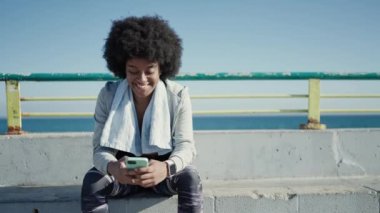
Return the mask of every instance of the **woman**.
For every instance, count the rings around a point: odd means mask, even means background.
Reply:
[[[191,104],[187,88],[169,80],[178,73],[181,62],[182,47],[181,40],[167,22],[158,17],[131,17],[113,22],[112,27],[104,47],[104,56],[109,70],[123,80],[116,82],[107,82],[100,92],[98,98],[94,116],[96,123],[93,139],[93,158],[94,168],[88,171],[83,181],[81,198],[82,212],[108,212],[107,197],[124,197],[146,189],[151,189],[158,194],[169,195],[178,194],[178,212],[202,212],[203,202],[201,181],[196,170],[191,164],[196,152],[193,137]],[[125,163],[126,158],[134,156],[143,156],[149,158],[149,166],[129,171]]]

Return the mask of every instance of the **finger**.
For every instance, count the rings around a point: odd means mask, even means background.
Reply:
[[[154,176],[152,173],[147,173],[140,176],[141,181],[142,180],[152,179]]]
[[[129,176],[141,176],[145,174],[150,174],[146,172],[141,172],[137,170],[129,170],[128,173]]]
[[[131,183],[132,178],[133,179],[136,179],[136,176],[132,176],[127,174],[123,177],[127,180],[129,180],[127,181]]]
[[[150,166],[147,167],[139,168],[135,170],[136,172],[142,174],[140,173],[144,173],[151,172],[152,168],[151,170]]]
[[[152,173],[156,171],[156,165],[158,164],[155,164],[151,165],[142,169],[144,169],[144,172],[148,173]]]
[[[131,181],[132,184],[136,184],[136,179],[132,178]]]
[[[135,170],[128,170],[128,172],[127,172],[129,176],[134,176],[138,175],[137,171]]]
[[[132,179],[135,181],[133,182],[135,186],[136,185],[143,186],[142,181],[141,179],[136,178]]]
[[[129,183],[132,185],[137,185],[141,184],[141,182],[138,177],[134,176],[133,177],[129,177]]]
[[[142,185],[146,185],[154,183],[154,179],[144,179],[146,180],[142,180],[140,181]]]
[[[141,175],[146,173],[151,170],[147,169],[148,168],[136,168],[138,169],[134,169],[128,170],[128,174],[133,175]]]
[[[151,180],[147,181],[142,181],[140,184],[141,186],[145,188],[152,187],[156,184],[153,183],[155,182]]]

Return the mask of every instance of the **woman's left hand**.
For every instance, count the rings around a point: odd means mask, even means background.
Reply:
[[[167,176],[168,171],[167,170],[167,166],[165,162],[163,162],[155,160],[150,160],[149,162],[149,166],[144,168],[140,168],[132,171],[129,171],[128,174],[135,177],[134,180],[135,184],[143,187],[146,188],[152,187],[163,181]]]

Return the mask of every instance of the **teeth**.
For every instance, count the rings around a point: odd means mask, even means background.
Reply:
[[[146,84],[136,83],[136,86],[139,87],[144,87],[148,85],[149,84]]]

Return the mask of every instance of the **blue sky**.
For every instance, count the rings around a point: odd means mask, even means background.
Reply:
[[[380,72],[380,1],[330,0],[309,1],[295,0],[265,0],[205,1],[195,0],[191,1],[165,0],[156,1],[148,0],[115,0],[111,1],[93,0],[41,0],[37,1],[23,0],[0,0],[0,73],[64,72],[107,72],[102,55],[103,44],[113,20],[133,15],[159,15],[166,19],[182,38],[184,46],[182,73],[255,72],[323,71],[328,72]],[[83,88],[69,83],[54,84],[50,83],[22,83],[22,94],[34,96],[78,94],[83,95],[96,95],[103,83],[84,84]],[[239,84],[228,85],[226,92],[263,92],[264,88],[273,88],[273,83],[261,82],[248,89]],[[367,91],[379,93],[379,83],[373,82],[355,84],[349,83],[348,93]],[[275,89],[282,91],[286,89],[291,92],[297,88],[305,89],[305,83],[285,83]],[[1,91],[0,106],[0,116],[5,116],[5,93]],[[31,111],[42,108],[39,102],[35,104],[25,104],[25,109]],[[93,104],[83,104],[80,110],[86,111],[93,110]],[[196,86],[191,87],[193,83],[188,83],[194,94],[202,93],[204,89],[199,90]],[[342,88],[333,82],[325,86],[337,89]],[[213,87],[226,88],[223,83],[219,85],[211,83]],[[51,104],[46,104],[47,110],[51,110]],[[4,85],[0,85],[0,90],[4,92]],[[248,86],[253,83],[244,83]]]

